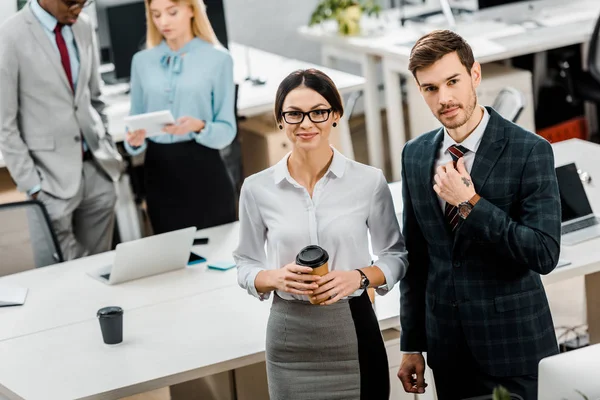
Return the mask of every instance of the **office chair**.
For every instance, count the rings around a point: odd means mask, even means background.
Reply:
[[[565,60],[559,61],[559,74],[567,91],[567,102],[574,105],[578,105],[582,101],[587,101],[595,104],[596,110],[597,120],[600,121],[600,16],[599,16],[593,31],[589,46],[587,64],[587,71],[577,71],[571,70],[569,63]],[[592,135],[593,141],[598,141],[600,132],[596,132]]]
[[[235,84],[235,104],[234,109],[236,124],[236,135],[232,143],[227,147],[221,150],[220,152],[229,174],[235,188],[236,196],[239,196],[240,191],[243,178],[243,172],[241,151],[241,147],[238,122],[239,120],[237,106],[238,99],[239,85]]]
[[[495,99],[492,108],[497,111],[500,115],[509,120],[516,123],[521,113],[525,107],[526,103],[524,95],[517,89],[510,87],[504,87],[499,93]]]
[[[0,270],[0,276],[63,262],[63,256],[49,216],[45,207],[40,201],[33,200],[10,203],[0,205],[0,247],[0,256],[2,260]]]

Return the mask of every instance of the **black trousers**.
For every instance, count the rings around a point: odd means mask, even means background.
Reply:
[[[181,229],[192,226],[201,229],[236,221],[234,186],[218,150],[208,148],[193,141],[189,141],[169,144],[159,144],[149,140],[145,158],[145,171],[146,199],[149,217],[155,234]]]
[[[489,396],[490,400],[494,389],[499,386],[503,386],[512,394],[518,395],[524,400],[537,400],[538,375],[532,375],[505,377],[496,377],[485,374],[478,365],[462,335],[463,340],[459,340],[455,348],[450,351],[455,355],[449,363],[432,369],[438,400],[461,400],[484,396]]]

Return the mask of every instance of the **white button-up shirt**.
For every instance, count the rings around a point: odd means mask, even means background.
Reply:
[[[463,156],[465,163],[465,168],[470,175],[477,151],[479,147],[490,118],[490,115],[485,107],[481,107],[483,110],[483,116],[479,124],[467,138],[461,143],[457,143],[451,138],[446,129],[444,129],[444,139],[440,146],[435,166],[436,169],[441,166],[448,164],[453,160],[448,148],[454,145],[461,145],[470,151]],[[443,212],[444,211],[446,202],[442,198],[438,196],[438,199]]]
[[[329,270],[352,270],[369,266],[373,263],[381,269],[386,279],[386,284],[377,289],[379,294],[385,294],[404,276],[408,264],[404,241],[399,228],[390,191],[384,176],[380,170],[348,159],[334,149],[333,159],[327,172],[316,184],[311,198],[307,190],[291,177],[287,165],[289,154],[275,165],[246,179],[242,188],[240,200],[240,232],[239,245],[233,255],[238,269],[238,283],[255,297],[265,299],[269,296],[257,293],[254,282],[257,275],[261,270],[277,269],[294,262],[299,251],[307,245],[319,245],[329,253]],[[286,300],[299,299],[308,301],[308,297],[278,291],[278,295]],[[373,252],[378,259],[373,261],[369,249],[369,233]],[[361,289],[351,296],[363,294]]]

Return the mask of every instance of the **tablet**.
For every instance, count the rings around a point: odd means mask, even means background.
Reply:
[[[165,110],[154,112],[125,117],[125,124],[130,132],[141,129],[146,129],[146,137],[151,137],[166,134],[162,130],[166,124],[174,124],[175,120],[172,114],[169,110]]]

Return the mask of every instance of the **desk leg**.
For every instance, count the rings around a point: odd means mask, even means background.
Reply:
[[[585,278],[586,303],[587,309],[587,321],[590,344],[596,344],[600,343],[600,272],[586,275]]]
[[[390,147],[390,157],[392,169],[392,181],[399,181],[401,177],[401,168],[402,162],[401,157],[403,147],[406,141],[405,125],[402,96],[401,83],[400,74],[391,68],[384,59],[383,64],[384,80],[386,101],[388,136]]]
[[[366,80],[364,92],[365,122],[366,122],[369,160],[369,164],[377,168],[383,169],[385,163],[383,145],[383,136],[378,87],[379,77],[377,71],[377,59],[375,56],[365,55],[362,61],[362,66],[363,74]]]

